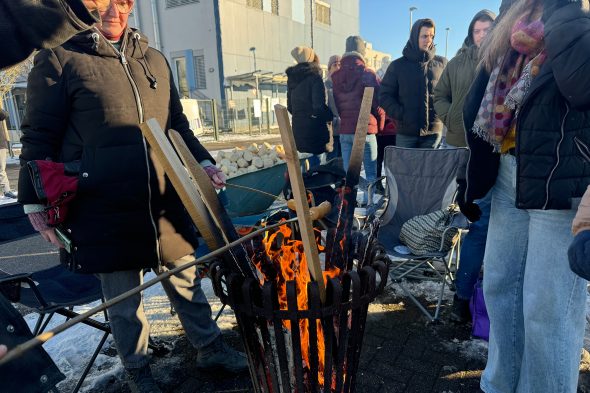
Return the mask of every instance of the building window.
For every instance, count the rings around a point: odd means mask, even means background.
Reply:
[[[273,14],[278,16],[278,5],[279,1],[277,0],[247,0],[247,6],[253,8],[259,9]]]
[[[322,1],[316,0],[315,3],[316,12],[315,13],[315,21],[327,25],[331,25],[331,5]]]
[[[304,0],[292,0],[292,17],[293,21],[295,21],[299,23],[305,24],[305,9]]]
[[[204,55],[198,55],[194,57],[195,79],[196,85],[196,89],[207,89],[206,78],[205,60]]]
[[[166,8],[171,8],[184,5],[195,3],[199,3],[201,1],[199,0],[166,0]]]
[[[271,0],[271,13],[275,15],[279,15],[279,0]]]
[[[188,82],[186,70],[186,57],[178,57],[173,59],[175,74],[177,81],[178,89],[180,98],[190,97],[189,87]]]

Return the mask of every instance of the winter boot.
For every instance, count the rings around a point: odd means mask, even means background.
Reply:
[[[246,355],[227,346],[220,335],[212,343],[203,348],[198,351],[197,360],[197,368],[202,369],[223,369],[232,373],[238,373],[247,370],[248,366]]]
[[[455,293],[453,301],[451,312],[449,319],[455,323],[462,324],[466,323],[471,320],[471,314],[469,308],[469,300],[459,298]]]
[[[155,381],[152,375],[151,370],[149,364],[141,368],[130,369],[126,369],[130,389],[134,393],[162,393]]]

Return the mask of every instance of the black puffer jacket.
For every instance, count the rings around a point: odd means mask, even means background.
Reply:
[[[418,42],[420,30],[425,20],[420,19],[413,25],[410,37],[403,51],[403,57],[397,59],[390,64],[381,83],[379,101],[382,108],[386,111],[387,115],[398,122],[398,134],[414,136],[442,133],[443,124],[436,114],[434,108],[434,89],[447,63],[447,58],[435,55],[436,49],[434,45],[429,51],[420,51]]]
[[[523,209],[571,209],[573,198],[581,197],[590,182],[590,78],[590,51],[590,14],[580,9],[580,3],[574,3],[557,10],[545,24],[545,46],[548,56],[539,74],[533,82],[524,100],[517,122],[517,138],[515,151],[517,163],[516,207]],[[490,145],[468,131],[467,136],[470,149],[470,158],[467,175],[468,181],[465,197],[468,202],[482,197],[493,187],[498,172],[499,158]],[[471,131],[489,76],[482,70],[474,82],[465,106],[464,116],[466,129]]]
[[[27,112],[23,124],[19,201],[24,204],[39,204],[25,166],[28,160],[51,158],[55,161],[68,162],[81,159],[78,193],[69,213],[65,226],[73,242],[73,254],[63,254],[63,261],[79,272],[107,272],[157,266],[159,260],[170,261],[191,253],[197,239],[179,198],[159,165],[155,165],[138,126],[144,120],[155,118],[164,129],[175,129],[181,134],[198,161],[212,158],[195,137],[183,112],[167,61],[160,52],[148,47],[147,39],[135,31],[127,30],[121,50],[122,55],[95,30],[78,35],[60,47],[42,51],[35,57],[35,65],[29,76]]]
[[[298,151],[307,153],[320,154],[325,152],[325,146],[329,139],[329,132],[326,123],[332,121],[333,115],[326,102],[326,93],[319,66],[314,63],[300,63],[287,69],[288,85],[287,98],[289,111],[292,115],[292,127]]]

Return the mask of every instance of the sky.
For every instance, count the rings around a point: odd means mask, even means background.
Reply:
[[[446,28],[449,27],[448,54],[449,59],[457,52],[466,36],[470,21],[477,12],[483,9],[489,9],[497,14],[501,0],[360,0],[360,33],[364,40],[372,43],[373,49],[391,54],[394,59],[400,57],[409,36],[410,15],[409,8],[413,6],[418,8],[413,13],[413,21],[423,18],[430,18],[434,20],[436,25],[436,32],[435,43],[437,47],[437,54],[445,56],[445,44]]]

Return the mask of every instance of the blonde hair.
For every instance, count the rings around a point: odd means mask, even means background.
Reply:
[[[488,72],[492,71],[502,57],[508,52],[511,47],[511,39],[512,29],[520,17],[527,14],[531,15],[539,11],[542,6],[542,0],[517,0],[510,8],[494,27],[492,31],[486,37],[482,43],[480,50],[481,58],[480,66],[484,67]]]

